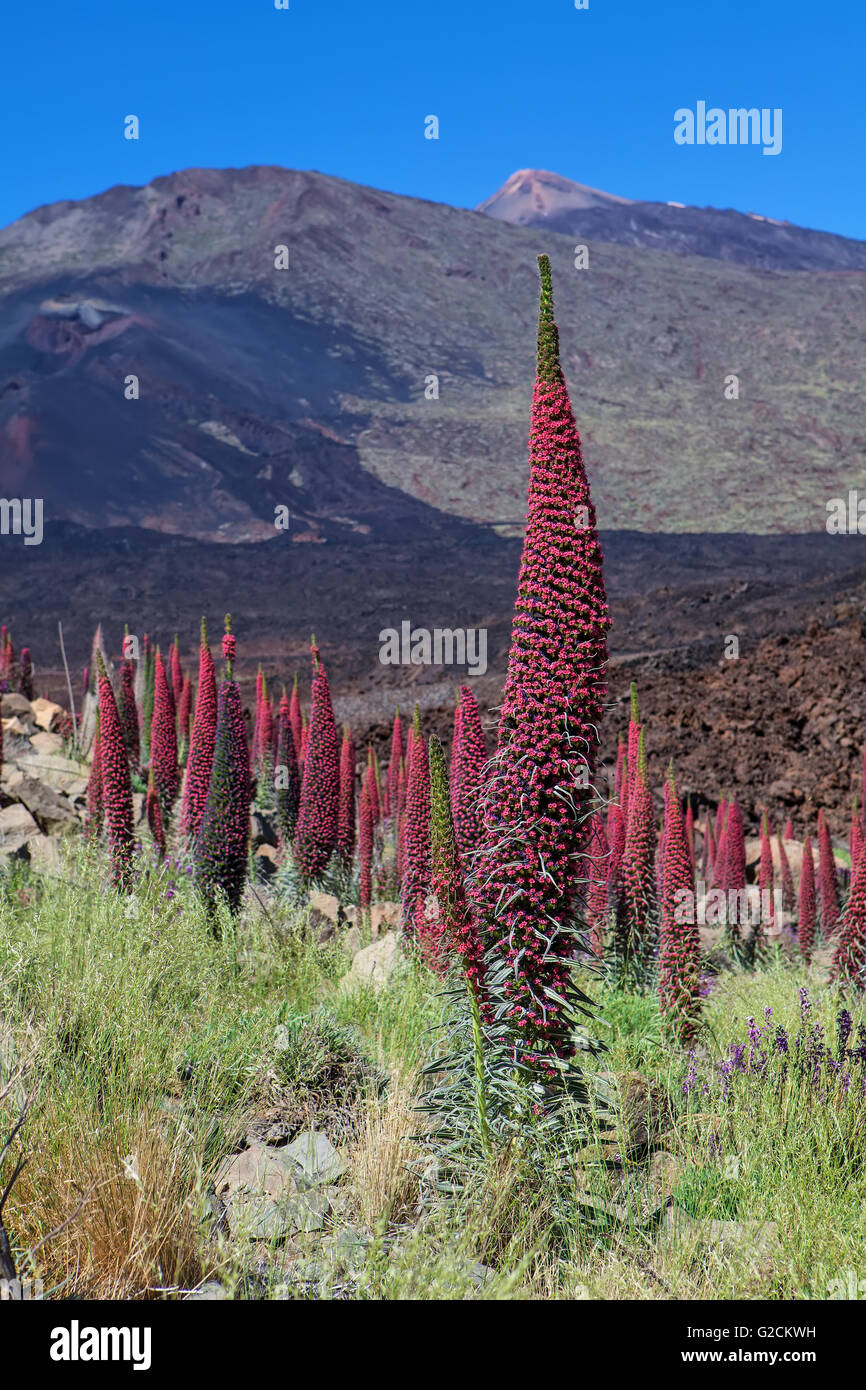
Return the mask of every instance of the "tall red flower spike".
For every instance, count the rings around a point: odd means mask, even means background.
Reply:
[[[587,919],[591,932],[591,943],[594,953],[601,958],[603,954],[608,922],[608,885],[610,869],[610,852],[602,816],[598,811],[593,818],[589,844],[589,884],[587,898]]]
[[[819,876],[821,911],[821,925],[823,937],[826,941],[835,932],[839,919],[839,898],[838,879],[829,827],[822,810],[818,813]]]
[[[726,887],[729,903],[733,908],[728,917],[728,927],[730,935],[736,940],[740,938],[741,894],[746,887],[745,864],[745,838],[743,817],[741,809],[737,801],[732,801],[729,806],[727,819],[726,842]],[[737,898],[731,898],[731,893],[737,893]]]
[[[300,759],[302,751],[302,740],[303,722],[298,687],[298,674],[295,673],[290,704],[290,723],[295,745],[296,758]]]
[[[793,878],[785,847],[784,838],[780,835],[777,839],[780,859],[780,872],[783,906],[786,912],[793,912],[797,902]]]
[[[404,865],[402,891],[404,930],[418,932],[422,925],[426,898],[430,890],[430,778],[428,753],[421,731],[419,706],[415,705],[406,792]]]
[[[786,840],[794,840],[795,836],[792,821],[789,817],[786,821],[783,834]]]
[[[391,748],[387,779],[387,804],[386,815],[396,816],[399,809],[399,782],[403,756],[402,729],[399,705],[396,710],[392,733]]]
[[[462,863],[470,865],[481,841],[483,830],[482,806],[488,754],[477,701],[471,689],[465,685],[460,688],[459,727],[456,767],[453,766],[452,801],[454,827]]]
[[[159,799],[155,783],[153,766],[150,766],[146,799],[146,817],[153,841],[160,858],[164,858],[166,851],[166,841],[163,826]]]
[[[759,886],[761,905],[761,926],[764,933],[774,926],[775,911],[774,896],[774,868],[767,816],[764,812],[761,823],[759,877]]]
[[[647,780],[643,730],[641,731],[635,781],[629,792],[629,813],[621,868],[623,889],[619,907],[617,930],[618,947],[621,957],[632,958],[641,955],[648,945],[651,914],[655,897],[654,855],[656,842],[653,803]]]
[[[191,680],[189,676],[185,676],[183,680],[178,711],[178,738],[181,745],[188,749],[189,743],[189,732],[192,698]]]
[[[355,746],[349,726],[345,724],[341,751],[337,843],[337,852],[344,865],[350,866],[354,857],[355,843]]]
[[[133,826],[133,807],[128,755],[124,743],[112,686],[105,667],[101,651],[97,650],[97,659],[100,729],[100,745],[105,819],[114,884],[127,891],[131,885],[134,847]]]
[[[669,794],[666,801],[663,880],[659,956],[659,997],[661,1010],[682,1046],[693,1044],[700,1016],[700,940],[695,909],[695,884],[687,843],[681,805],[674,781],[673,763],[669,775]]]
[[[799,897],[798,942],[805,961],[809,963],[813,952],[816,926],[816,899],[814,862],[810,838],[807,833],[804,842]]]
[[[378,824],[381,818],[381,810],[377,772],[377,768],[374,751],[372,745],[368,745],[368,768],[372,776],[370,788],[370,799],[374,825]]]
[[[86,797],[86,812],[84,826],[84,835],[86,839],[97,838],[102,831],[104,818],[103,778],[102,773],[100,723],[97,711],[95,736],[92,751],[92,758]],[[0,725],[0,737],[2,737],[2,725]]]
[[[159,798],[163,825],[167,825],[178,793],[180,778],[177,755],[176,716],[163,662],[160,652],[157,647],[155,663],[154,707],[151,728],[151,766],[153,770],[156,792]]]
[[[251,790],[249,749],[240,688],[232,675],[237,643],[231,629],[231,616],[226,614],[222,647],[226,665],[225,677],[220,685],[210,785],[195,850],[195,880],[209,909],[213,909],[220,894],[224,894],[231,912],[236,915],[240,908],[247,875]]]
[[[370,802],[368,777],[366,773],[363,779],[359,801],[359,819],[360,903],[362,910],[369,910],[372,894],[372,859],[374,826]]]
[[[623,799],[623,788],[626,774],[627,756],[627,744],[620,735],[618,741],[615,775],[615,783],[614,800],[622,809]]]
[[[627,829],[631,796],[636,783],[641,729],[636,683],[632,682],[630,688],[630,717],[627,736],[626,771],[620,801]]]
[[[135,680],[134,662],[126,657],[122,663],[120,671],[119,715],[124,743],[129,757],[131,770],[137,772],[140,765],[140,738],[139,715],[134,692]]]
[[[291,726],[291,714],[289,700],[284,687],[278,713],[277,786],[276,801],[278,823],[282,845],[291,845],[296,828],[300,799],[300,779],[293,733]]]
[[[603,578],[603,558],[578,435],[560,362],[548,257],[539,256],[541,291],[538,336],[538,360],[529,443],[530,469],[526,526],[496,755],[485,787],[485,840],[473,866],[473,892],[478,913],[491,942],[503,1015],[508,1016],[515,1055],[543,1076],[558,1072],[558,1061],[574,1057],[572,958],[579,889],[575,867],[588,841],[594,789],[592,781],[606,691],[607,633],[610,623]]]
[[[217,719],[217,697],[214,665],[208,641],[205,618],[202,618],[198,689],[187,765],[183,804],[183,828],[190,841],[195,842],[198,836],[210,786]]]
[[[484,972],[483,949],[468,902],[449,798],[449,781],[441,742],[433,735],[429,743],[431,863],[431,879],[433,912],[426,924],[434,968],[444,973],[449,953],[459,960],[465,978],[487,1014],[484,998]]]
[[[264,689],[264,677],[262,667],[259,663],[256,679],[255,714],[251,746],[252,766],[257,769],[260,762],[260,732],[262,713],[262,705]]]
[[[841,918],[830,976],[831,982],[836,981],[853,985],[860,990],[866,989],[866,855],[861,854],[852,878],[849,895]]]
[[[459,765],[460,723],[461,719],[460,696],[458,691],[458,700],[455,707],[449,771],[449,789],[450,801],[452,808],[455,804],[459,771]]]
[[[685,828],[693,877],[696,873],[695,837],[694,818],[694,814],[691,802],[691,797],[687,802],[687,806],[685,818]]]
[[[336,846],[339,805],[339,748],[329,684],[314,637],[311,643],[313,671],[310,724],[301,791],[301,800],[294,845],[295,861],[303,877],[309,882],[318,880],[324,871]]]
[[[171,687],[172,700],[175,710],[178,710],[183,687],[183,675],[179,652],[178,634],[175,634],[174,641],[171,648],[170,659]]]

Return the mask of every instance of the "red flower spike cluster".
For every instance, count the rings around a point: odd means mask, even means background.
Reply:
[[[339,746],[328,681],[314,638],[311,645],[313,664],[311,707],[308,744],[304,764],[300,806],[294,844],[295,861],[302,875],[308,882],[318,880],[323,873],[336,846],[339,808]]]
[[[449,797],[449,781],[441,742],[433,735],[429,747],[431,858],[431,884],[434,907],[433,919],[427,921],[426,928],[435,967],[443,974],[448,952],[459,958],[464,977],[481,1003],[485,1017],[490,1016],[484,1000],[484,973],[483,950],[468,903]]]
[[[835,931],[839,920],[839,899],[838,880],[831,838],[826,818],[820,810],[818,816],[819,876],[821,911],[821,925],[823,937],[826,941]]]
[[[360,905],[363,910],[368,910],[371,904],[372,888],[372,857],[374,828],[369,795],[368,781],[366,775],[363,780],[359,803],[359,815]]]
[[[571,929],[578,903],[574,866],[587,841],[593,792],[591,784],[606,689],[607,633],[610,623],[603,579],[603,559],[579,439],[561,367],[548,257],[541,255],[538,361],[529,443],[530,473],[526,524],[507,675],[502,701],[497,752],[485,790],[485,840],[473,868],[473,897],[494,951],[508,966],[502,983],[503,1003],[517,1039],[517,1055],[546,1074],[553,1063],[539,1059],[542,1051],[566,1059],[575,1053],[568,1001],[573,991],[569,961],[575,951]]]
[[[290,705],[290,721],[295,747],[296,759],[300,759],[302,748],[302,731],[303,725],[298,686],[298,674],[295,673]]]
[[[178,737],[181,745],[188,749],[189,741],[189,730],[192,700],[192,692],[190,676],[185,676],[183,680],[178,710]]]
[[[179,789],[180,776],[177,758],[176,716],[161,654],[157,647],[155,663],[154,707],[151,728],[151,763],[156,791],[159,798],[163,824],[168,824]]]
[[[398,812],[400,775],[403,757],[402,734],[402,727],[399,707],[397,707],[393,725],[390,757],[387,778],[387,785],[386,816],[395,817]]]
[[[232,674],[232,662],[235,652],[235,640],[230,630],[231,618],[226,614],[226,633],[223,639],[223,651],[232,653],[226,656],[226,674],[219,688],[216,729],[210,784],[195,850],[195,869],[196,883],[210,909],[214,908],[220,893],[224,894],[231,911],[236,914],[240,907],[248,868],[247,856],[251,793],[249,770],[249,749],[240,690]]]
[[[128,890],[131,885],[133,861],[133,810],[129,763],[111,683],[106,671],[101,651],[97,650],[96,656],[98,675],[100,750],[105,818],[113,880],[117,887]]]
[[[700,1016],[700,940],[694,905],[695,886],[681,806],[670,765],[664,836],[664,862],[659,955],[659,991],[660,1007],[682,1046],[693,1044]]]
[[[134,662],[128,658],[123,660],[120,671],[119,715],[124,743],[127,750],[131,771],[137,771],[140,764],[140,739],[139,716],[134,692],[135,678]]]
[[[178,636],[176,633],[171,649],[170,657],[171,691],[172,699],[175,710],[178,709],[183,687],[183,675],[179,652]]]
[[[655,896],[654,854],[656,841],[652,798],[647,779],[643,729],[640,729],[638,759],[634,783],[629,792],[629,811],[621,869],[623,889],[620,901],[617,931],[620,952],[626,959],[642,954],[648,944],[650,918]]]
[[[810,838],[807,833],[804,841],[799,897],[798,939],[801,952],[806,962],[810,962],[814,946],[816,925],[816,898],[814,860]]]
[[[460,730],[456,749],[456,762],[452,752],[452,802],[454,827],[462,862],[469,864],[481,841],[483,830],[482,804],[488,754],[477,701],[471,689],[465,685],[460,688],[460,701],[455,719],[455,729]]]
[[[102,773],[100,723],[97,711],[95,734],[92,751],[92,758],[86,797],[86,812],[84,826],[84,835],[86,839],[97,838],[102,831],[104,818],[103,780]],[[2,725],[0,725],[0,737],[2,737]]]
[[[279,770],[279,781],[276,794],[277,816],[282,845],[291,845],[295,832],[300,801],[300,777],[291,722],[291,713],[289,700],[284,689],[278,712],[278,735],[277,766]]]
[[[773,924],[775,915],[774,892],[774,867],[766,812],[763,813],[761,824],[759,878],[759,886],[761,906],[761,928],[766,932]]]
[[[194,843],[198,836],[210,786],[217,719],[217,698],[214,665],[208,641],[205,618],[202,618],[198,689],[187,765],[183,805],[183,827],[188,838]]]
[[[591,930],[591,943],[593,951],[598,957],[602,957],[608,922],[608,884],[610,869],[611,855],[601,814],[597,813],[593,818],[589,844],[589,884],[587,896],[587,920]]]
[[[419,709],[416,703],[408,757],[408,771],[405,816],[405,839],[402,893],[404,928],[407,932],[420,929],[423,923],[426,898],[430,890],[430,779],[428,754],[421,731]]]
[[[166,849],[166,842],[162,819],[159,799],[155,783],[153,767],[151,766],[149,773],[146,800],[146,817],[153,841],[161,859],[165,857]]]
[[[861,990],[866,986],[866,855],[861,854],[854,872],[847,902],[839,924],[839,931],[830,976],[831,981],[849,983]]]
[[[350,728],[344,725],[340,762],[339,806],[336,849],[339,857],[346,866],[351,866],[355,848],[355,747]]]
[[[729,893],[735,890],[738,895],[746,887],[745,868],[745,838],[743,816],[737,801],[731,801],[728,811],[726,837],[726,888]],[[732,917],[728,923],[729,933],[735,941],[740,938],[740,900],[739,895],[735,901]]]

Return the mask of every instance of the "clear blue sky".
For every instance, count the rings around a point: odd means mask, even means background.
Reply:
[[[87,196],[117,183],[139,184],[182,167],[269,164],[315,169],[385,189],[472,207],[520,167],[541,167],[628,197],[736,207],[866,239],[864,55],[866,34],[863,0],[592,0],[586,12],[566,0],[291,0],[289,11],[276,11],[272,0],[22,0],[5,10],[0,117],[3,139],[0,226],[44,202]],[[680,147],[673,142],[674,110],[701,101],[720,106],[783,108],[783,150],[777,157],[763,156],[759,147]],[[142,120],[139,143],[122,139],[122,118],[134,113]],[[439,142],[423,139],[423,119],[432,113],[441,119]]]

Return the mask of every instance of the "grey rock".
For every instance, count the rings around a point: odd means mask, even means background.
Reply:
[[[316,1184],[334,1182],[346,1172],[348,1165],[324,1133],[312,1129],[304,1132],[281,1151],[299,1166],[307,1183]]]
[[[25,847],[30,839],[41,833],[38,824],[24,805],[16,804],[0,810],[0,855],[15,856],[26,855]]]
[[[15,788],[15,795],[18,801],[23,804],[43,829],[50,832],[58,830],[77,821],[75,813],[67,799],[35,779],[26,776]]]
[[[22,694],[11,692],[0,696],[0,714],[4,718],[11,718],[17,715],[32,718],[32,712],[30,703]]]

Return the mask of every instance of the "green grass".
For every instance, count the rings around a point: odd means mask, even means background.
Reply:
[[[237,924],[214,936],[182,867],[144,870],[130,900],[106,890],[101,856],[70,844],[63,878],[38,878],[17,867],[0,876],[0,1139],[11,1130],[25,1095],[32,1097],[22,1140],[29,1158],[6,1208],[6,1221],[22,1273],[37,1273],[51,1295],[170,1297],[216,1277],[236,1296],[270,1296],[285,1288],[285,1248],[265,1251],[274,1275],[252,1280],[253,1251],[215,1232],[209,1187],[219,1163],[240,1146],[251,1123],[277,1115],[291,1131],[314,1122],[349,1156],[350,1169],[326,1229],[294,1241],[315,1265],[315,1278],[290,1286],[294,1296],[377,1298],[828,1298],[840,1279],[866,1277],[866,1177],[863,1098],[824,1107],[742,1088],[728,1104],[720,1102],[716,1066],[767,1005],[789,1030],[796,1024],[799,987],[809,985],[815,1019],[832,1039],[839,998],[816,972],[778,958],[756,973],[727,972],[707,1001],[695,1062],[698,1084],[683,1094],[689,1059],[664,1036],[654,995],[614,993],[598,979],[587,982],[607,1049],[597,1066],[609,1086],[652,1088],[651,1149],[633,1145],[627,1117],[588,1137],[579,1123],[538,1162],[513,1151],[471,1157],[463,1193],[446,1200],[436,1187],[417,1109],[420,1069],[441,1046],[442,983],[407,955],[381,990],[341,986],[351,959],[339,942],[317,945],[299,912],[250,900]],[[664,1209],[672,1200],[688,1223],[685,1235],[666,1232]],[[769,1251],[754,1233],[773,1222]],[[708,1223],[730,1223],[717,1240]],[[344,1237],[355,1250],[347,1273]]]

